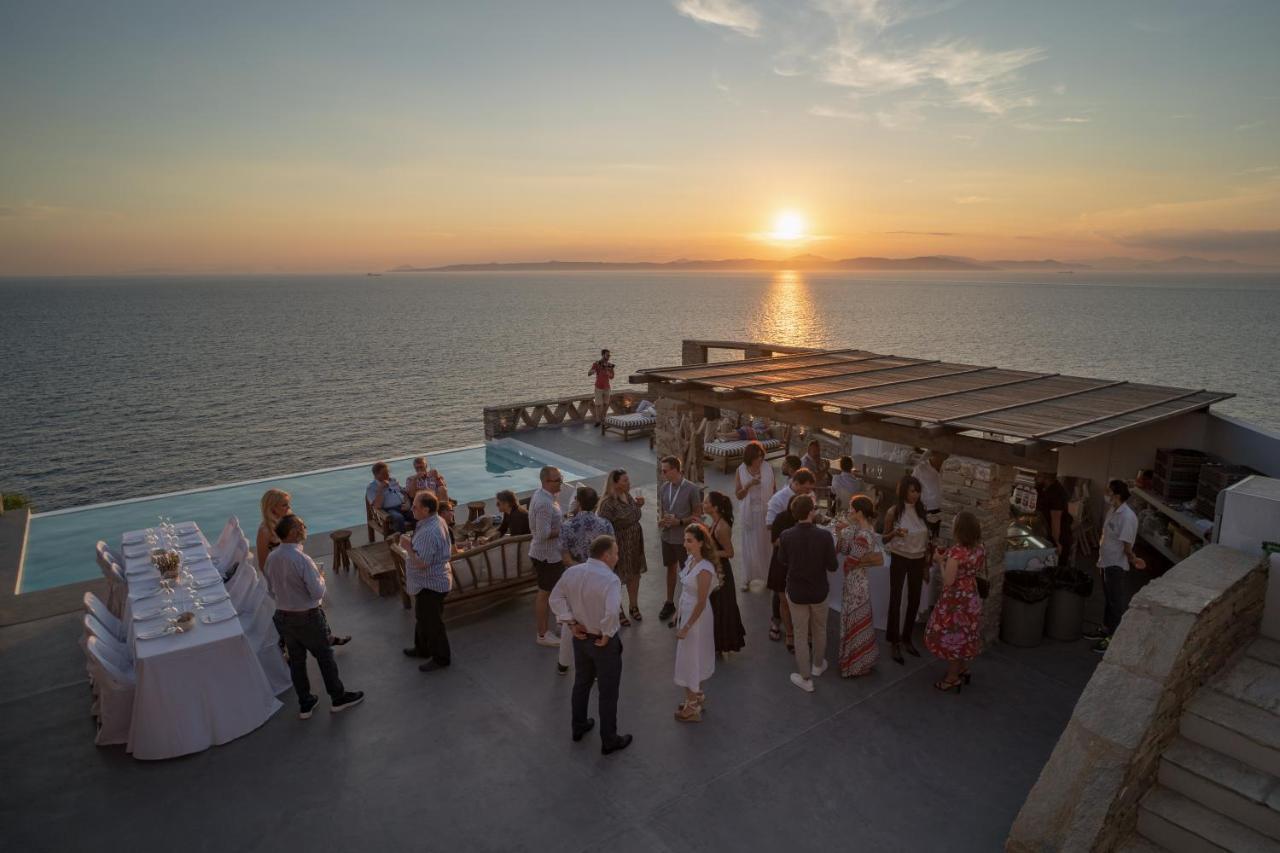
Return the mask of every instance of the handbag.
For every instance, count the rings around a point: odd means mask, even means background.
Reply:
[[[990,582],[985,573],[985,568],[984,573],[975,577],[976,589],[980,599],[984,599],[988,598],[990,591]]]

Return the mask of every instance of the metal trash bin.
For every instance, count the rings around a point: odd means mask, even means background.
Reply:
[[[1046,615],[1052,590],[1051,580],[1043,573],[1028,571],[1007,571],[1004,576],[1000,637],[1002,641],[1014,646],[1023,647],[1037,647],[1044,638]]]
[[[1074,641],[1080,639],[1082,632],[1085,601],[1085,597],[1070,589],[1058,588],[1050,596],[1045,623],[1045,634],[1052,639],[1062,641]]]

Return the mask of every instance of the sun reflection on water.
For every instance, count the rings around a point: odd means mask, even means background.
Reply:
[[[750,339],[790,345],[821,345],[828,339],[828,330],[826,321],[804,275],[795,270],[785,270],[775,273],[757,310],[751,318],[749,326]]]

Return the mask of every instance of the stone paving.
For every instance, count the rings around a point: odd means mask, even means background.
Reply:
[[[378,599],[349,574],[332,580],[329,610],[334,629],[357,638],[338,653],[344,681],[369,695],[362,708],[298,721],[293,700],[261,729],[233,743],[160,764],[134,761],[119,747],[95,748],[75,613],[0,629],[0,750],[6,770],[0,818],[7,848],[31,850],[143,850],[414,849],[622,851],[753,850],[998,850],[1097,662],[1086,642],[1045,644],[1033,650],[994,645],[975,663],[973,684],[957,697],[932,689],[942,665],[925,657],[898,667],[884,654],[875,674],[852,682],[826,673],[811,696],[790,685],[791,657],[766,635],[770,603],[765,595],[740,593],[748,647],[716,667],[704,723],[684,726],[671,718],[681,692],[672,682],[674,635],[655,619],[664,594],[656,537],[646,532],[650,570],[641,587],[645,622],[625,630],[620,729],[636,736],[631,749],[603,758],[596,738],[573,744],[569,736],[569,679],[556,676],[554,650],[535,646],[531,597],[522,597],[450,627],[455,664],[447,671],[425,675],[399,653],[411,633],[412,617],[394,598]],[[653,460],[642,438],[625,445],[584,427],[518,436],[601,468],[627,466],[642,493],[653,499]]]

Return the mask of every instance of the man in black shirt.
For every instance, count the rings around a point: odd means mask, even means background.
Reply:
[[[790,511],[797,520],[796,525],[780,534],[777,558],[786,571],[785,592],[795,632],[794,639],[797,671],[791,675],[791,682],[806,692],[814,692],[813,678],[822,674],[828,667],[826,660],[828,573],[837,570],[837,560],[834,538],[830,533],[814,524],[816,503],[811,495],[799,495],[791,502]]]
[[[1057,549],[1059,566],[1070,566],[1073,539],[1073,520],[1069,510],[1069,494],[1053,472],[1039,472],[1036,476],[1037,503],[1036,508],[1044,523],[1046,533]]]

